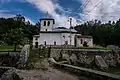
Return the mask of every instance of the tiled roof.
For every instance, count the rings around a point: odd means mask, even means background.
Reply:
[[[80,36],[76,35],[78,39],[79,38],[92,38],[92,36],[86,36],[82,35]]]
[[[55,29],[52,31],[66,31],[70,32],[70,29]],[[74,29],[71,29],[71,32],[78,32]]]

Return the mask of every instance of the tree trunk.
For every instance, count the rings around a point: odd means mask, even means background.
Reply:
[[[15,42],[14,47],[14,51],[16,51],[17,45]]]

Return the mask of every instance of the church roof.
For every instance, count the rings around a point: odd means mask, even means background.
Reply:
[[[52,31],[63,31],[70,32],[70,29],[55,29]],[[76,33],[78,32],[74,29],[71,29],[71,32],[76,32]]]
[[[54,29],[51,31],[40,31],[40,33],[70,33],[70,29]],[[78,32],[74,29],[71,29],[71,33],[76,33]]]
[[[40,33],[70,33],[70,31],[40,31]],[[71,30],[71,33],[78,33],[76,32],[72,32]]]
[[[76,34],[77,38],[92,38],[92,36],[87,36],[83,35],[79,36],[81,35],[77,35]]]

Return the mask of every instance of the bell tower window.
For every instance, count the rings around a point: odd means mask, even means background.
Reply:
[[[46,26],[46,21],[44,21],[44,26]]]
[[[49,20],[47,26],[50,26],[50,22]]]

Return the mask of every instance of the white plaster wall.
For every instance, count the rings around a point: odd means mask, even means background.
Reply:
[[[53,27],[53,20],[41,20],[41,30],[39,31],[46,31],[47,28],[47,31],[52,31]],[[48,21],[50,21],[50,26],[47,26]],[[44,21],[46,21],[46,26],[44,26]]]
[[[62,39],[62,45],[66,44],[65,43],[65,41],[68,41],[68,45],[70,45],[70,33],[62,33],[61,37]],[[71,45],[74,45],[74,38],[75,34],[71,34]],[[64,36],[66,37],[63,37]]]
[[[44,45],[45,44],[45,40],[47,44],[45,45],[54,45],[54,41],[56,41],[56,45],[64,45],[66,40],[67,42],[68,40],[68,45],[70,45],[70,36],[69,38],[70,34],[71,33],[40,33],[40,36],[37,41],[35,36],[34,38],[33,36],[33,44],[34,46],[36,41],[37,43],[38,41],[39,45]],[[71,45],[74,45],[74,38],[75,34],[71,34]],[[65,37],[66,38],[63,37],[64,35]]]
[[[81,38],[77,38],[77,47],[83,47],[83,44],[82,45],[81,43],[81,39],[83,40],[83,42],[84,44],[84,41],[87,41],[88,42],[88,46],[91,47],[93,47],[93,39],[92,38]]]
[[[40,33],[39,41],[39,45],[44,45],[46,40],[46,45],[54,45],[54,41],[56,41],[56,45],[61,45],[61,33]]]
[[[39,37],[36,41],[36,37],[33,37],[33,44],[35,47],[35,42],[38,42],[39,41]]]

